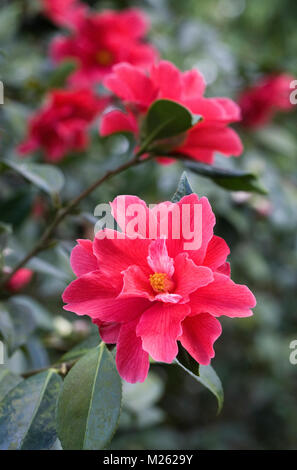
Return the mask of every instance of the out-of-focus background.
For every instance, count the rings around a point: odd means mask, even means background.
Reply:
[[[111,444],[112,449],[297,449],[297,366],[289,363],[290,343],[297,338],[297,171],[297,109],[277,114],[268,124],[256,129],[250,129],[238,124],[236,128],[244,141],[245,151],[239,159],[217,159],[217,163],[230,168],[239,168],[258,173],[262,183],[269,191],[268,195],[225,191],[208,179],[187,173],[194,191],[209,198],[217,218],[215,233],[225,238],[231,249],[232,278],[237,282],[247,284],[256,295],[258,303],[253,317],[244,319],[222,318],[223,333],[215,345],[216,356],[212,363],[222,380],[225,393],[225,404],[221,414],[216,417],[216,403],[212,395],[174,365],[153,365],[148,381],[141,385],[125,386],[125,398],[120,427]],[[208,83],[207,96],[227,96],[236,100],[242,91],[257,82],[261,77],[282,72],[297,76],[297,3],[293,0],[185,0],[117,1],[86,2],[95,9],[137,6],[146,12],[152,23],[149,38],[159,50],[163,58],[173,61],[181,69],[199,68]],[[10,347],[9,367],[17,373],[51,364],[59,356],[94,331],[89,322],[62,309],[61,292],[73,277],[69,264],[69,254],[76,238],[92,236],[93,226],[92,210],[100,202],[107,202],[119,194],[136,194],[150,203],[172,198],[182,171],[181,165],[160,166],[152,163],[118,176],[92,195],[82,206],[84,213],[72,217],[58,229],[62,243],[35,259],[30,267],[37,273],[25,292],[9,302],[12,311],[22,308],[24,312],[23,324],[17,326],[18,336]],[[1,107],[1,155],[10,158],[14,148],[24,137],[29,115],[41,105],[46,91],[63,83],[64,67],[54,68],[48,56],[48,45],[59,30],[41,14],[39,1],[2,0],[0,11],[0,76],[5,88],[5,104]],[[46,225],[48,200],[21,178],[6,173],[0,176],[0,220],[13,228],[13,236],[6,259],[12,263],[28,249]],[[100,140],[95,125],[90,147],[86,153],[70,155],[59,164],[66,178],[63,197],[70,198],[94,179],[94,174],[124,157],[129,151],[129,142],[126,137],[118,136]],[[33,308],[38,321],[32,325],[28,319]]]

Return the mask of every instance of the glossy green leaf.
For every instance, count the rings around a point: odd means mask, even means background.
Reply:
[[[30,261],[27,266],[35,272],[37,272],[51,276],[61,280],[68,281],[69,281],[69,275],[62,270],[45,260],[37,257],[33,257]]]
[[[0,404],[0,450],[45,450],[51,448],[57,438],[55,422],[55,412],[58,394],[62,383],[62,379],[54,370],[50,369],[21,382],[8,393]]]
[[[176,102],[165,99],[155,100],[150,107],[146,116],[143,129],[144,131],[144,141],[147,137],[151,140],[167,139],[176,136],[185,132],[198,122],[200,117],[194,116],[192,114],[189,110]]]
[[[216,396],[218,404],[218,412],[219,414],[223,406],[224,398],[224,394],[222,384],[220,379],[215,371],[212,366],[205,366],[199,365],[199,382],[207,388]]]
[[[40,303],[31,297],[23,295],[16,295],[11,299],[11,303],[17,310],[25,310],[30,313],[34,320],[37,328],[43,330],[48,331],[52,331],[54,327],[53,326],[53,321],[52,314]]]
[[[183,172],[183,173],[178,184],[177,190],[176,191],[172,198],[172,202],[176,203],[177,202],[185,196],[193,193],[193,191],[188,180],[186,172]]]
[[[218,412],[219,414],[223,406],[224,396],[222,384],[218,376],[212,366],[203,366],[196,363],[196,368],[192,359],[188,363],[185,357],[188,353],[180,346],[180,350],[175,362],[197,381],[200,383],[213,393],[217,400],[218,406]],[[183,355],[181,355],[181,350],[183,350]]]
[[[111,439],[118,425],[121,407],[121,380],[116,369],[113,357],[102,342],[100,347],[94,349],[80,359],[78,363],[71,369],[65,380],[58,406],[58,433],[63,449],[68,449],[78,450],[82,449],[97,450],[105,448]]]
[[[36,328],[36,323],[34,318],[30,311],[22,306],[16,305],[12,297],[6,304],[2,303],[0,305],[0,337],[2,337],[7,347],[9,355],[11,354],[22,345],[25,344],[28,338]]]
[[[214,183],[226,189],[233,191],[240,191],[255,192],[261,194],[267,194],[267,191],[260,183],[257,176],[253,173],[236,170],[229,170],[215,167],[196,162],[195,163],[187,162],[186,165],[187,168],[195,173],[212,179]]]
[[[64,86],[67,79],[71,73],[75,70],[77,65],[74,61],[66,60],[68,61],[63,61],[59,66],[55,68],[49,80],[48,85],[47,85],[50,90],[53,88],[61,88]]]
[[[60,192],[64,184],[64,176],[60,169],[52,165],[46,164],[40,164],[29,162],[19,161],[12,159],[4,159],[6,160],[1,160],[1,164],[8,168],[12,169],[23,176],[24,178],[32,183],[44,191],[52,196]]]
[[[62,356],[59,362],[66,362],[71,361],[77,359],[81,357],[90,351],[90,350],[99,345],[100,341],[101,341],[98,332],[94,332],[96,333],[90,335],[87,339],[78,344],[73,348]]]
[[[17,385],[23,380],[21,377],[13,373],[3,365],[0,365],[0,403],[6,395]]]
[[[11,235],[12,231],[11,226],[7,224],[0,222],[0,251],[1,251],[6,247],[9,235]]]

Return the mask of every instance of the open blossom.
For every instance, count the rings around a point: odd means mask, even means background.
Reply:
[[[44,10],[44,14],[55,23],[62,26],[66,26],[69,28],[74,28],[84,17],[87,11],[87,6],[83,4],[78,0],[40,0],[42,4]]]
[[[205,84],[203,77],[196,69],[181,73],[172,63],[162,60],[160,63],[151,67],[149,75],[138,69],[128,64],[120,64],[114,67],[112,73],[104,81],[105,86],[109,89],[124,102],[126,113],[115,109],[103,116],[99,134],[105,136],[116,132],[125,131],[133,132],[139,138],[141,122],[150,105],[157,99],[167,99],[175,101],[189,109],[193,113],[202,116],[203,120],[193,127],[171,150],[171,154],[178,153],[184,154],[191,158],[209,164],[213,163],[214,152],[218,151],[227,156],[239,156],[243,151],[240,139],[233,129],[228,127],[229,123],[240,120],[240,109],[233,101],[227,98],[204,98]]]
[[[7,283],[6,288],[12,292],[17,292],[26,286],[30,282],[33,275],[33,271],[27,268],[20,268],[20,269],[16,271],[16,272]]]
[[[19,145],[18,149],[19,153],[24,155],[40,149],[44,151],[48,161],[55,162],[61,160],[68,152],[84,150],[88,144],[88,138],[87,129],[99,112],[105,107],[107,102],[106,98],[98,98],[89,90],[83,89],[74,91],[64,90],[60,90],[52,91],[49,96],[46,105],[34,115],[29,124],[28,135],[24,142]]]
[[[121,228],[121,233],[108,229],[98,232],[94,240],[79,240],[71,255],[71,266],[77,278],[64,290],[63,299],[67,304],[64,308],[79,315],[88,315],[99,328],[103,342],[117,344],[116,362],[119,373],[127,382],[145,381],[149,367],[149,355],[156,361],[171,363],[178,354],[178,341],[199,364],[207,365],[214,356],[213,344],[221,333],[221,325],[217,318],[223,315],[231,317],[246,317],[251,315],[256,302],[254,296],[246,286],[235,284],[230,278],[230,267],[226,260],[229,254],[229,248],[223,239],[213,234],[215,218],[207,198],[192,194],[182,198],[178,203],[164,202],[149,210],[144,201],[134,196],[119,196],[111,204],[113,216]],[[200,238],[199,249],[186,249],[184,231],[177,237],[173,227],[186,226],[195,234],[195,212],[198,207],[201,214]],[[134,214],[135,207],[143,208],[135,226]]]
[[[78,69],[70,78],[71,83],[80,86],[88,86],[92,83],[100,83],[105,75],[111,72],[112,67],[119,62],[127,62],[141,67],[145,67],[151,64],[156,58],[158,54],[153,46],[143,42],[148,29],[148,21],[142,12],[136,9],[127,9],[120,12],[108,10],[101,13],[96,13],[90,12],[84,15],[84,18],[79,21],[71,35],[67,36],[61,36],[55,39],[51,48],[51,54],[54,61],[59,62],[66,59],[73,59],[77,61]]]
[[[244,91],[240,96],[238,101],[242,111],[242,124],[247,127],[261,127],[269,122],[277,111],[289,111],[293,106],[290,100],[290,94],[292,91],[290,88],[290,84],[295,79],[291,76],[286,74],[279,74],[281,75],[267,76],[262,79],[254,86]]]

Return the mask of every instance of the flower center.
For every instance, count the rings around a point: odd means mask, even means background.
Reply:
[[[97,63],[103,66],[107,66],[111,64],[113,60],[113,56],[111,52],[106,49],[102,49],[96,53],[96,59]]]
[[[155,273],[150,275],[149,280],[150,278],[150,283],[154,291],[158,293],[167,292],[169,292],[173,290],[174,284],[172,280],[170,279],[166,273]]]

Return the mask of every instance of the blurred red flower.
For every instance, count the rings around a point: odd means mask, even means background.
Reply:
[[[90,90],[82,89],[80,90],[54,90],[49,94],[47,102],[43,108],[34,115],[29,124],[28,136],[23,143],[20,144],[18,148],[19,153],[24,155],[40,149],[44,151],[46,156],[46,160],[53,162],[60,161],[68,152],[84,150],[88,144],[87,128],[98,114],[107,105],[107,98],[97,98]]]
[[[256,84],[252,87],[244,91],[239,98],[238,102],[242,112],[242,125],[252,128],[261,127],[269,122],[277,111],[287,111],[291,109],[293,105],[290,101],[290,92],[291,94],[290,84],[295,79],[291,76],[286,74],[281,74],[277,75],[264,77]]]
[[[226,260],[229,254],[229,249],[225,241],[213,233],[216,218],[206,197],[199,199],[195,193],[182,198],[178,203],[164,202],[150,209],[137,196],[119,196],[111,203],[112,213],[123,233],[106,229],[96,234],[95,240],[79,240],[71,255],[72,268],[77,277],[64,291],[63,300],[67,304],[64,308],[79,315],[88,315],[99,327],[101,337],[104,342],[117,344],[116,362],[119,373],[127,382],[145,381],[149,368],[149,355],[156,361],[171,363],[178,353],[178,340],[198,363],[207,365],[214,356],[213,344],[221,333],[221,325],[216,318],[225,315],[231,317],[246,317],[252,315],[251,309],[256,303],[254,296],[246,286],[235,284],[230,278],[230,266]],[[198,249],[186,249],[185,242],[190,240],[184,234],[184,229],[187,225],[196,236],[195,213],[198,206],[201,211],[201,243]],[[133,223],[136,207],[142,209],[141,222],[135,232]],[[177,223],[183,228],[179,238],[172,236]],[[151,238],[151,232],[157,233],[160,238]],[[185,206],[189,209],[185,218]]]
[[[155,100],[163,98],[175,101],[188,108],[191,112],[202,116],[203,120],[189,130],[185,136],[177,141],[171,150],[171,154],[182,153],[193,159],[209,164],[213,163],[215,150],[227,156],[237,156],[241,154],[243,149],[239,136],[231,128],[227,127],[229,123],[240,120],[240,110],[237,104],[227,98],[204,98],[205,84],[203,77],[197,70],[192,70],[182,73],[171,63],[163,60],[158,64],[152,66],[148,74],[134,66],[127,64],[119,64],[114,67],[112,73],[105,78],[104,85],[123,101],[126,111],[115,110],[103,115],[100,128],[100,135],[105,136],[116,132],[125,131],[133,132],[138,139],[142,120],[149,107]],[[168,163],[169,159],[161,159],[164,163]]]
[[[78,65],[78,70],[71,75],[70,82],[78,86],[88,86],[92,83],[100,83],[105,75],[110,73],[113,65],[124,61],[139,66],[144,67],[150,65],[154,59],[158,56],[157,52],[153,46],[144,42],[144,36],[146,35],[149,25],[148,21],[142,12],[137,9],[127,9],[120,12],[107,10],[101,13],[85,13],[84,17],[76,25],[75,31],[67,37],[61,36],[55,39],[51,47],[51,54],[54,61],[59,62],[68,58],[75,59]]]
[[[40,0],[43,6],[44,14],[49,18],[55,23],[62,26],[66,26],[70,28],[74,28],[78,23],[83,18],[87,11],[87,6],[83,4],[78,0]]]
[[[20,268],[20,269],[16,271],[16,272],[6,284],[6,288],[12,292],[17,292],[23,288],[30,282],[33,275],[33,271],[29,269],[25,268]]]

